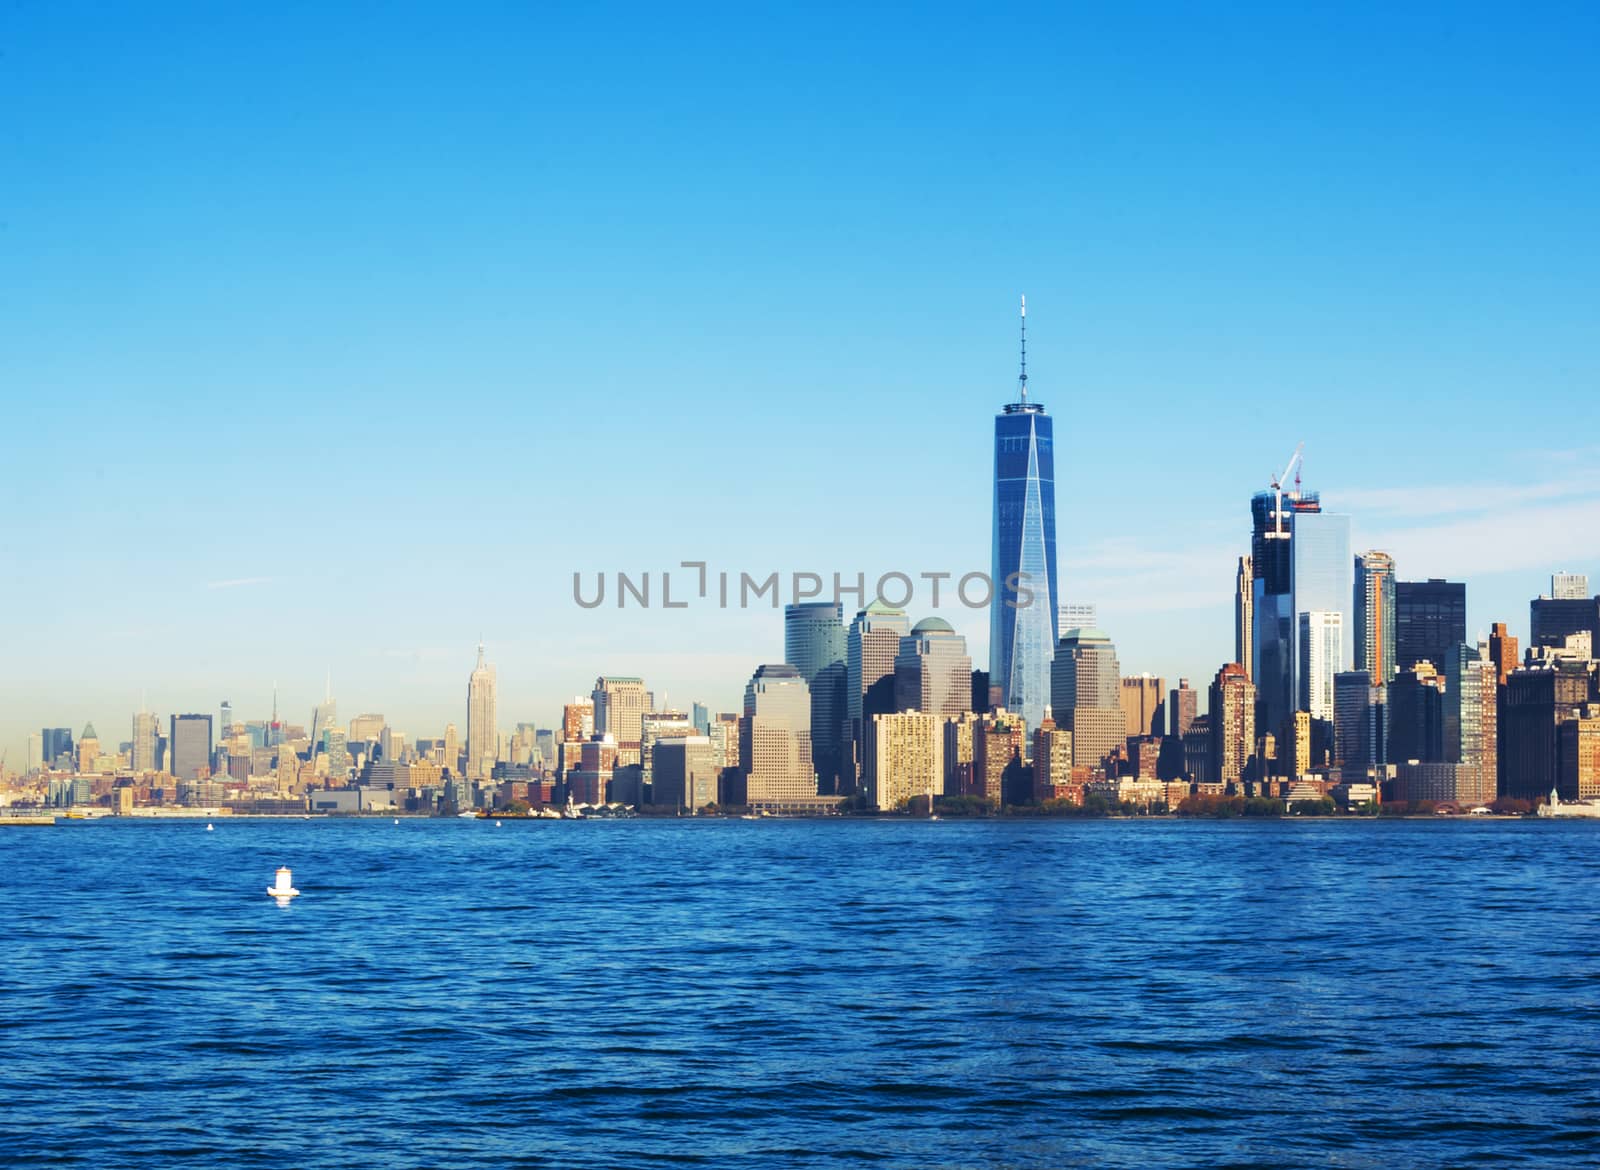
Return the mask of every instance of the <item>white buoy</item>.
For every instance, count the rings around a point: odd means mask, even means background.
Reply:
[[[276,870],[274,886],[265,891],[270,895],[277,898],[289,898],[297,895],[301,892],[292,887],[292,870],[288,867],[280,867]]]
[[[394,820],[394,824],[397,825],[400,823],[396,817]]]
[[[503,823],[502,822],[497,820],[496,822],[496,826],[499,827],[503,827]]]
[[[214,825],[208,823],[206,827],[206,831],[214,831]]]

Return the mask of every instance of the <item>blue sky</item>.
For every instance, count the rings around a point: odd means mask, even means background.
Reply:
[[[465,683],[480,632],[501,675],[501,722],[544,721],[600,672],[639,673],[674,701],[733,706],[754,664],[781,655],[781,619],[768,613],[581,611],[569,600],[573,570],[658,570],[692,558],[737,571],[987,569],[991,416],[1014,392],[1016,295],[1030,297],[1030,385],[1056,418],[1061,579],[1068,598],[1097,602],[1127,670],[1204,679],[1231,654],[1232,559],[1247,545],[1247,499],[1304,439],[1307,484],[1354,518],[1357,545],[1392,549],[1403,577],[1466,576],[1472,623],[1527,625],[1527,602],[1559,567],[1600,575],[1600,437],[1596,431],[1598,11],[1589,5],[947,7],[468,5],[86,6],[12,2],[0,15],[0,374],[7,429],[0,741],[20,760],[28,730],[89,720],[121,739],[142,691],[152,709],[265,713],[275,679],[290,718],[305,718],[330,668],[343,715],[378,709],[413,736],[464,723]],[[984,617],[948,610],[983,660]]]

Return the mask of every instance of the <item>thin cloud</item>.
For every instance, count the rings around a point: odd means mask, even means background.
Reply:
[[[1559,475],[1534,482],[1435,484],[1401,488],[1359,489],[1337,493],[1337,504],[1340,511],[1376,513],[1391,518],[1457,517],[1473,513],[1506,514],[1511,510],[1547,502],[1586,501],[1600,499],[1600,469],[1591,465],[1572,466],[1571,453],[1549,453],[1547,463],[1568,466]]]
[[[206,590],[221,590],[245,587],[268,583],[273,579],[269,577],[248,577],[207,582],[205,586]]]

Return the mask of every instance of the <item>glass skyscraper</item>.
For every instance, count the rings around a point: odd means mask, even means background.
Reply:
[[[1303,709],[1303,697],[1309,692],[1301,676],[1300,615],[1310,613],[1337,614],[1341,640],[1339,658],[1327,672],[1330,688],[1332,674],[1349,669],[1352,656],[1349,641],[1342,632],[1352,628],[1351,612],[1353,601],[1353,560],[1350,549],[1350,516],[1319,511],[1298,515],[1291,545],[1292,620],[1290,630],[1293,641],[1289,658],[1294,670],[1294,685],[1291,693]],[[1263,729],[1276,732],[1281,720]]]
[[[1002,705],[1023,716],[1029,728],[1037,728],[1050,701],[1051,669],[1058,632],[1058,598],[1052,422],[1041,404],[1028,400],[1024,334],[1023,360],[1018,400],[1003,407],[995,422],[990,674],[991,684],[999,688]]]
[[[842,764],[841,745],[848,714],[846,701],[847,671],[846,630],[842,620],[842,608],[838,602],[808,602],[787,605],[785,612],[785,662],[795,667],[810,688],[812,752],[822,793],[836,793]]]

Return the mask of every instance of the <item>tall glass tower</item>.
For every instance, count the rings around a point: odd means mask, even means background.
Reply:
[[[995,420],[994,492],[990,650],[990,682],[1000,688],[1003,706],[1022,715],[1029,730],[1037,728],[1050,701],[1051,669],[1058,632],[1057,604],[1058,600],[1052,422],[1041,404],[1029,400],[1026,369],[1025,297],[1022,302],[1022,357],[1018,400],[1005,406]]]
[[[837,792],[841,761],[840,747],[847,714],[846,698],[847,668],[846,632],[839,602],[798,602],[785,608],[785,662],[795,667],[810,689],[813,760],[823,795]]]

